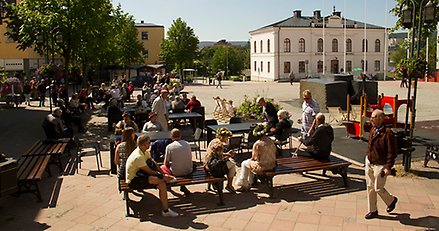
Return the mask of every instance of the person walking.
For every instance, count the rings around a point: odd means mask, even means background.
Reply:
[[[295,76],[292,70],[291,73],[289,75],[290,85],[294,85],[293,84],[295,78]]]
[[[377,193],[387,206],[387,213],[391,212],[395,209],[398,199],[387,191],[385,188],[386,180],[387,176],[391,174],[391,170],[395,162],[396,155],[396,141],[390,128],[386,128],[384,122],[385,116],[382,110],[374,110],[371,116],[373,127],[369,136],[367,155],[365,159],[365,173],[367,189],[368,208],[368,212],[365,216],[365,219],[372,219],[378,217],[377,200]]]
[[[44,108],[45,104],[45,98],[47,89],[47,85],[46,84],[45,79],[41,79],[40,83],[39,83],[37,88],[40,95],[39,106],[39,107],[43,106]]]
[[[217,84],[216,88],[220,87],[222,90],[222,82],[221,84],[222,80],[222,72],[218,72],[216,75]]]
[[[403,73],[400,85],[400,88],[408,88],[408,84],[407,81],[408,77],[408,73],[406,68],[404,68],[402,72]]]

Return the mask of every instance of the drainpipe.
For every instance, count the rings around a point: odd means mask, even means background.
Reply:
[[[280,33],[281,27],[278,27],[278,50],[277,48],[278,52],[277,56],[278,60],[278,68],[277,79],[279,82],[280,78],[281,68],[280,59],[280,55],[281,51],[280,46],[281,48],[280,43]]]

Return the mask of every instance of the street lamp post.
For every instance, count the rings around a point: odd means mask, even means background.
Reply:
[[[408,29],[412,29],[412,35],[410,47],[410,58],[414,58],[415,44],[415,34],[417,38],[416,51],[416,58],[419,59],[420,53],[420,43],[423,23],[430,24],[434,22],[436,17],[436,5],[430,0],[425,4],[426,0],[416,1],[418,0],[406,0],[401,11],[401,17],[403,26]],[[403,159],[404,171],[409,171],[411,163],[411,155],[414,150],[412,146],[413,136],[413,132],[415,127],[416,109],[416,102],[418,78],[414,77],[413,96],[411,94],[412,76],[409,74],[409,84],[407,98],[406,118],[404,130],[406,135],[409,129],[408,147],[405,151]],[[412,112],[410,120],[410,128],[408,127],[409,109],[412,108]],[[411,108],[409,102],[412,97],[412,103]]]

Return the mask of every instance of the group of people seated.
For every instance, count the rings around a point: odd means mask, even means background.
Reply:
[[[171,130],[171,142],[166,143],[163,163],[161,167],[151,154],[152,149],[149,136],[145,134],[139,136],[136,143],[134,134],[135,129],[131,127],[124,127],[122,134],[122,141],[117,145],[114,162],[119,167],[118,175],[125,178],[127,183],[134,189],[141,189],[155,186],[159,191],[159,196],[163,207],[162,215],[172,217],[180,215],[171,210],[168,204],[166,184],[176,182],[176,177],[190,175],[194,169],[191,148],[187,141],[183,140],[179,129],[175,128]],[[286,112],[281,110],[278,114],[279,126],[270,129],[267,123],[258,124],[250,133],[258,139],[253,145],[251,158],[243,161],[237,175],[237,167],[234,158],[236,151],[227,149],[229,137],[233,134],[226,128],[221,128],[216,131],[216,137],[208,145],[203,165],[206,172],[215,177],[227,177],[227,184],[225,189],[231,193],[236,193],[234,185],[240,187],[236,190],[243,192],[248,190],[255,184],[255,175],[276,168],[276,146],[269,136],[284,124],[283,120],[287,118]],[[320,112],[316,117],[317,127],[311,136],[302,140],[305,145],[310,146],[310,156],[320,159],[328,158],[331,151],[331,145],[333,138],[333,132],[331,127],[325,123],[325,117]],[[181,186],[180,191],[187,195],[191,193],[185,186]]]

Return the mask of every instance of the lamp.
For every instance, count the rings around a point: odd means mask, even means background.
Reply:
[[[413,15],[412,12],[412,7],[407,4],[407,6],[406,4],[402,10],[402,23],[404,27],[405,28],[410,29],[412,26]]]
[[[423,13],[424,21],[425,23],[430,24],[434,22],[435,20],[436,12],[436,8],[435,4],[433,4],[431,0],[425,5],[424,10],[424,15]]]

